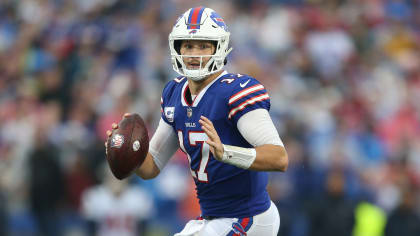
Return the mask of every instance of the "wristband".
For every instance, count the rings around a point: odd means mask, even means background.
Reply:
[[[223,144],[224,150],[223,156],[221,161],[225,163],[233,165],[243,169],[247,169],[251,166],[254,161],[256,157],[256,150],[253,148],[245,148]]]

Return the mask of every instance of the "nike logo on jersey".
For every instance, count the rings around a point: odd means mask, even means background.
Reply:
[[[240,83],[240,87],[244,88],[250,81],[250,79],[247,79],[249,80],[244,83]]]

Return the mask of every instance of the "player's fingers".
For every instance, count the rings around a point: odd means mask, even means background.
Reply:
[[[216,148],[216,146],[217,144],[209,139],[205,141],[207,142],[206,143],[210,145],[211,147]]]
[[[204,116],[199,117],[208,123],[211,123],[209,124],[213,125],[211,120],[210,120],[206,117]]]
[[[199,123],[204,127],[205,126],[209,126],[208,123],[207,123],[204,121],[203,120],[199,120]]]
[[[209,130],[216,133],[216,132],[213,125],[207,121],[203,120],[199,120],[199,123],[203,126],[204,126]]]
[[[109,138],[112,134],[112,131],[108,130],[107,129],[106,133]]]
[[[212,153],[215,158],[219,160],[222,158],[224,150],[223,151],[223,146],[219,143],[214,142],[210,140],[207,140],[206,142],[209,146]]]
[[[202,124],[202,129],[206,134],[206,135],[210,137],[208,138],[212,138],[209,136],[211,135],[209,129],[203,125]]]
[[[112,125],[112,129],[117,129],[118,128],[118,124],[114,123],[112,123],[111,127]]]
[[[217,132],[212,124],[207,124],[209,123],[205,124],[205,127],[213,134],[218,137],[218,133]]]
[[[202,128],[205,132],[209,138],[210,139],[212,139],[212,141],[219,142],[221,142],[217,132],[212,124],[208,122],[209,121],[208,118],[206,122],[205,120],[199,120],[199,122],[202,126]]]
[[[214,129],[213,123],[208,119],[205,117],[203,116],[202,115],[200,120],[204,122],[203,123],[207,124],[209,126],[213,129]]]
[[[216,132],[212,130],[211,129],[211,128],[206,125],[202,125],[202,128],[210,139],[214,140],[218,140],[218,136]]]

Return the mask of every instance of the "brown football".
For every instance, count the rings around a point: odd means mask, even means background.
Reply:
[[[149,144],[149,139],[147,129],[143,120],[139,115],[134,113],[123,118],[118,125],[118,129],[113,130],[111,137],[107,141],[107,160],[111,170],[115,177],[121,180],[128,176],[143,163],[148,152]]]

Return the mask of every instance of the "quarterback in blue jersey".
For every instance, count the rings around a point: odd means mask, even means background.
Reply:
[[[177,149],[181,148],[189,160],[191,174],[195,182],[202,215],[195,220],[191,220],[177,236],[223,236],[227,235],[270,236],[277,235],[280,223],[279,214],[276,207],[272,202],[266,190],[268,178],[266,171],[286,171],[288,164],[288,157],[282,142],[269,115],[270,99],[265,87],[257,80],[247,75],[229,73],[223,69],[227,56],[231,50],[229,43],[230,34],[224,21],[216,12],[208,8],[199,7],[190,9],[177,20],[169,36],[169,43],[173,68],[180,76],[167,83],[162,92],[161,105],[162,116],[157,129],[150,142],[149,152],[144,162],[135,173],[143,179],[149,179],[157,176]],[[112,128],[118,128],[115,123]]]

